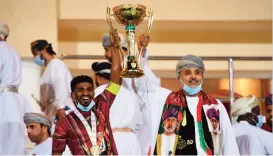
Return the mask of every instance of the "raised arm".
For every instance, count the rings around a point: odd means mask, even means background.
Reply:
[[[138,41],[137,40],[138,46],[138,50],[139,48],[141,56],[140,58],[140,62],[143,69],[145,75],[144,76],[144,80],[139,79],[136,81],[142,81],[142,82],[139,83],[141,84],[145,83],[143,81],[148,81],[147,82],[147,83],[158,86],[160,86],[160,80],[154,73],[150,68],[148,65],[148,54],[147,47],[150,41],[150,37],[149,34],[143,33],[145,34],[140,35]]]
[[[122,62],[121,56],[122,50],[121,52],[119,47],[120,43],[120,37],[119,37],[117,32],[113,33],[111,37],[112,37],[111,42],[111,47],[108,49],[111,51],[112,57],[112,63],[111,68],[110,81],[116,84],[120,85],[121,83],[121,76],[120,78],[121,72],[121,60]]]

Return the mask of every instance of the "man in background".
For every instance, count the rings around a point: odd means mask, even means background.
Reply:
[[[127,101],[137,101],[138,107],[141,111],[140,115],[143,120],[139,126],[137,133],[138,138],[141,149],[141,154],[144,155],[151,154],[153,149],[154,143],[156,139],[156,134],[158,130],[159,120],[162,112],[163,106],[167,97],[171,91],[167,89],[160,87],[160,79],[156,77],[156,76],[151,69],[148,64],[148,60],[149,54],[147,48],[150,41],[150,36],[147,34],[141,34],[137,40],[138,50],[140,50],[140,65],[144,72],[144,76],[139,78],[122,78],[122,83],[121,87],[125,88],[131,92],[131,96],[128,95]],[[103,36],[102,45],[105,50],[104,54],[106,58],[110,63],[113,54],[108,50],[110,46],[110,37],[108,34]],[[120,34],[121,38],[121,46],[123,50],[123,53],[125,57],[123,61],[125,62],[128,55],[128,41],[125,37]],[[125,98],[126,96],[121,95]],[[131,97],[135,100],[129,98]]]
[[[266,113],[266,123],[263,124],[261,128],[267,131],[272,133],[272,113],[273,115],[272,110],[272,94],[268,94],[270,95],[267,95],[265,99]]]
[[[25,150],[24,144],[25,128],[23,118],[24,113],[26,112],[29,105],[28,101],[22,95],[18,94],[18,87],[20,86],[22,77],[21,74],[21,62],[20,57],[16,50],[9,45],[6,41],[9,35],[9,27],[5,24],[0,24],[0,155],[13,155],[17,154],[22,155],[24,154],[24,148]]]
[[[259,103],[258,99],[254,96],[249,96],[247,97],[241,98],[235,101],[234,103],[231,107],[231,114],[233,117],[237,117],[237,124],[233,125],[234,132],[236,137],[237,144],[241,155],[272,155],[273,153],[272,146],[273,148],[273,142],[271,141],[273,137],[273,134],[268,132],[261,129],[259,125],[263,124],[262,123],[262,119],[258,117],[260,113]]]
[[[27,154],[32,155],[51,155],[52,147],[52,141],[50,129],[51,127],[51,123],[47,116],[42,114],[36,113],[26,113],[24,116],[24,121],[26,125],[27,131],[28,136],[31,141],[31,142],[35,143],[35,147],[32,149],[30,153]]]
[[[110,122],[116,146],[119,154],[122,155],[141,155],[141,150],[137,135],[140,126],[142,122],[141,110],[137,102],[137,98],[133,92],[121,85],[120,90],[115,99],[110,109]],[[111,63],[107,62],[94,62],[92,65],[93,72],[94,70],[97,87],[95,90],[95,97],[103,92],[108,85],[109,85],[110,79],[111,67]]]

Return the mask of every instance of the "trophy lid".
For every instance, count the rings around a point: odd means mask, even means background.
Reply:
[[[121,24],[125,25],[132,24],[136,26],[141,23],[146,15],[146,7],[142,5],[138,4],[122,4],[124,5],[120,5],[113,8],[114,15],[117,21]]]

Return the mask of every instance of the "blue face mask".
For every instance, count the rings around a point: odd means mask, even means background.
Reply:
[[[202,89],[202,83],[198,86],[194,88],[192,88],[188,86],[184,83],[183,82],[180,78],[180,81],[183,85],[183,90],[189,95],[194,95],[201,91]]]
[[[264,116],[260,115],[258,117],[258,123],[255,125],[260,128],[261,128],[263,124],[265,119],[264,120]]]
[[[34,58],[34,62],[40,66],[44,66],[45,64],[45,60],[40,58],[40,55],[38,55]]]
[[[80,104],[81,103],[77,101],[77,108],[78,108],[83,111],[86,112],[90,111],[90,110],[95,104],[93,101],[93,99],[87,107],[86,107]]]

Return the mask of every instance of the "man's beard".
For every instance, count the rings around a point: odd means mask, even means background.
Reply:
[[[167,126],[167,129],[165,126],[165,129],[164,127],[165,131],[171,133],[169,132],[174,132],[175,128],[176,127],[171,126]]]
[[[41,130],[39,134],[35,136],[36,135],[29,135],[28,133],[28,136],[31,141],[31,142],[35,143],[39,143],[40,142],[42,137],[43,137],[43,134]]]
[[[190,79],[188,83],[190,84],[194,83],[195,85],[199,84],[199,80],[195,79],[191,79],[191,81]]]

